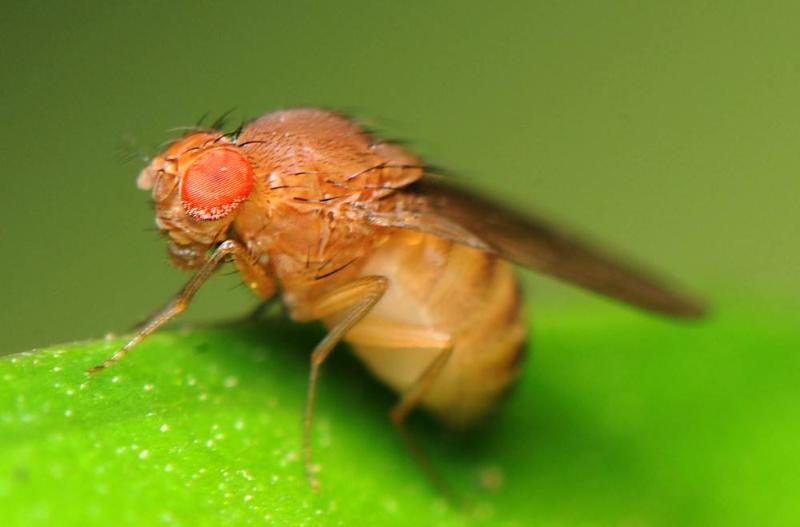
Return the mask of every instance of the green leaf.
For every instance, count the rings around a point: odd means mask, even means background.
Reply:
[[[792,524],[800,521],[800,477],[798,387],[800,337],[795,320],[776,313],[725,312],[701,324],[672,324],[609,306],[590,311],[552,312],[534,320],[530,358],[518,385],[493,419],[471,432],[451,432],[418,415],[410,424],[438,470],[472,506],[466,510],[450,504],[428,483],[386,421],[386,413],[395,397],[374,381],[343,349],[324,369],[313,436],[323,489],[312,493],[304,478],[301,458],[301,418],[306,386],[308,352],[322,335],[319,328],[276,321],[157,333],[111,370],[89,380],[83,371],[118,349],[122,339],[72,344],[0,359],[0,519],[3,525],[531,525],[718,525]]]

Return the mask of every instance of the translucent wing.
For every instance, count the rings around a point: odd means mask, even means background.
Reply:
[[[368,221],[376,225],[417,230],[492,253],[519,264],[642,308],[673,316],[691,318],[701,316],[705,310],[702,305],[666,286],[659,280],[629,266],[570,236],[534,217],[521,215],[491,201],[446,183],[435,177],[426,176],[421,180],[399,190],[392,195],[389,209],[368,213]]]

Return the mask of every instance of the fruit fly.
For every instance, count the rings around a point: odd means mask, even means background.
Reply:
[[[311,432],[315,396],[320,368],[339,341],[347,342],[372,373],[400,395],[389,418],[421,463],[427,463],[403,424],[411,411],[420,406],[448,425],[461,428],[482,420],[519,373],[526,333],[521,297],[511,263],[528,267],[644,309],[676,317],[697,318],[704,311],[699,303],[535,218],[520,215],[430,173],[417,157],[396,144],[375,138],[347,117],[322,109],[306,108],[267,113],[231,134],[212,129],[193,130],[171,144],[140,173],[137,186],[152,193],[158,227],[168,240],[168,253],[174,266],[196,272],[169,304],[152,316],[116,354],[89,371],[94,374],[116,363],[147,336],[187,308],[195,293],[222,263],[232,259],[244,282],[264,301],[274,295],[277,287],[293,320],[323,322],[329,332],[311,353],[303,442],[305,469],[312,488],[318,485],[313,466]]]

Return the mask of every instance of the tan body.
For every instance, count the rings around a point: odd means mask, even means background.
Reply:
[[[696,317],[703,313],[702,306],[537,219],[519,215],[426,173],[419,159],[401,147],[370,135],[353,121],[331,112],[310,108],[269,113],[230,134],[211,129],[193,130],[153,159],[139,176],[138,187],[151,191],[156,207],[156,224],[169,239],[168,253],[174,265],[197,273],[168,305],[154,315],[121,350],[89,372],[96,373],[114,364],[149,334],[187,308],[194,294],[222,263],[232,257],[245,283],[263,300],[275,295],[278,287],[291,316],[297,321],[320,320],[330,331],[312,352],[304,427],[305,464],[310,484],[317,486],[310,449],[313,406],[320,367],[340,340],[345,340],[374,374],[401,395],[389,416],[424,467],[428,465],[404,427],[405,417],[420,404],[450,426],[469,426],[487,415],[518,372],[526,330],[516,281],[510,260],[632,304],[671,316]]]
[[[379,275],[389,278],[389,287],[383,297],[352,331],[344,337],[352,346],[358,356],[377,377],[400,393],[405,392],[431,363],[441,348],[399,347],[392,342],[391,330],[386,330],[386,321],[413,327],[450,338],[452,354],[443,370],[422,400],[422,405],[451,426],[471,425],[493,408],[504,390],[515,378],[523,351],[522,345],[526,334],[518,289],[512,265],[487,253],[424,234],[402,231],[393,234],[368,257],[361,271],[362,275]],[[373,342],[359,341],[359,335],[370,333],[379,337]]]
[[[254,196],[243,204],[233,224],[236,234],[268,275],[280,283],[285,304],[296,321],[321,319],[332,328],[347,311],[347,304],[329,316],[320,317],[315,307],[321,297],[363,276],[384,277],[389,284],[382,298],[343,338],[376,376],[401,394],[408,390],[445,346],[453,353],[420,403],[451,426],[469,425],[485,415],[514,377],[525,332],[520,317],[520,302],[511,265],[495,256],[419,232],[374,226],[365,221],[360,207],[395,208],[399,204],[385,187],[405,185],[421,176],[419,160],[395,146],[373,141],[351,122],[321,110],[270,113],[245,129],[238,139],[265,177],[256,179]],[[379,170],[364,170],[384,164]]]

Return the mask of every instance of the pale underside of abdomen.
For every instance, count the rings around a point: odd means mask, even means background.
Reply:
[[[487,414],[517,374],[526,332],[516,279],[511,264],[486,253],[420,233],[399,230],[369,256],[362,269],[362,275],[378,275],[387,277],[390,284],[386,294],[360,324],[362,329],[368,325],[388,321],[447,333],[452,338],[453,352],[445,368],[422,401],[422,406],[450,425],[461,426],[472,424]],[[441,350],[361,345],[351,341],[355,353],[377,377],[398,392],[403,392],[417,379]]]

